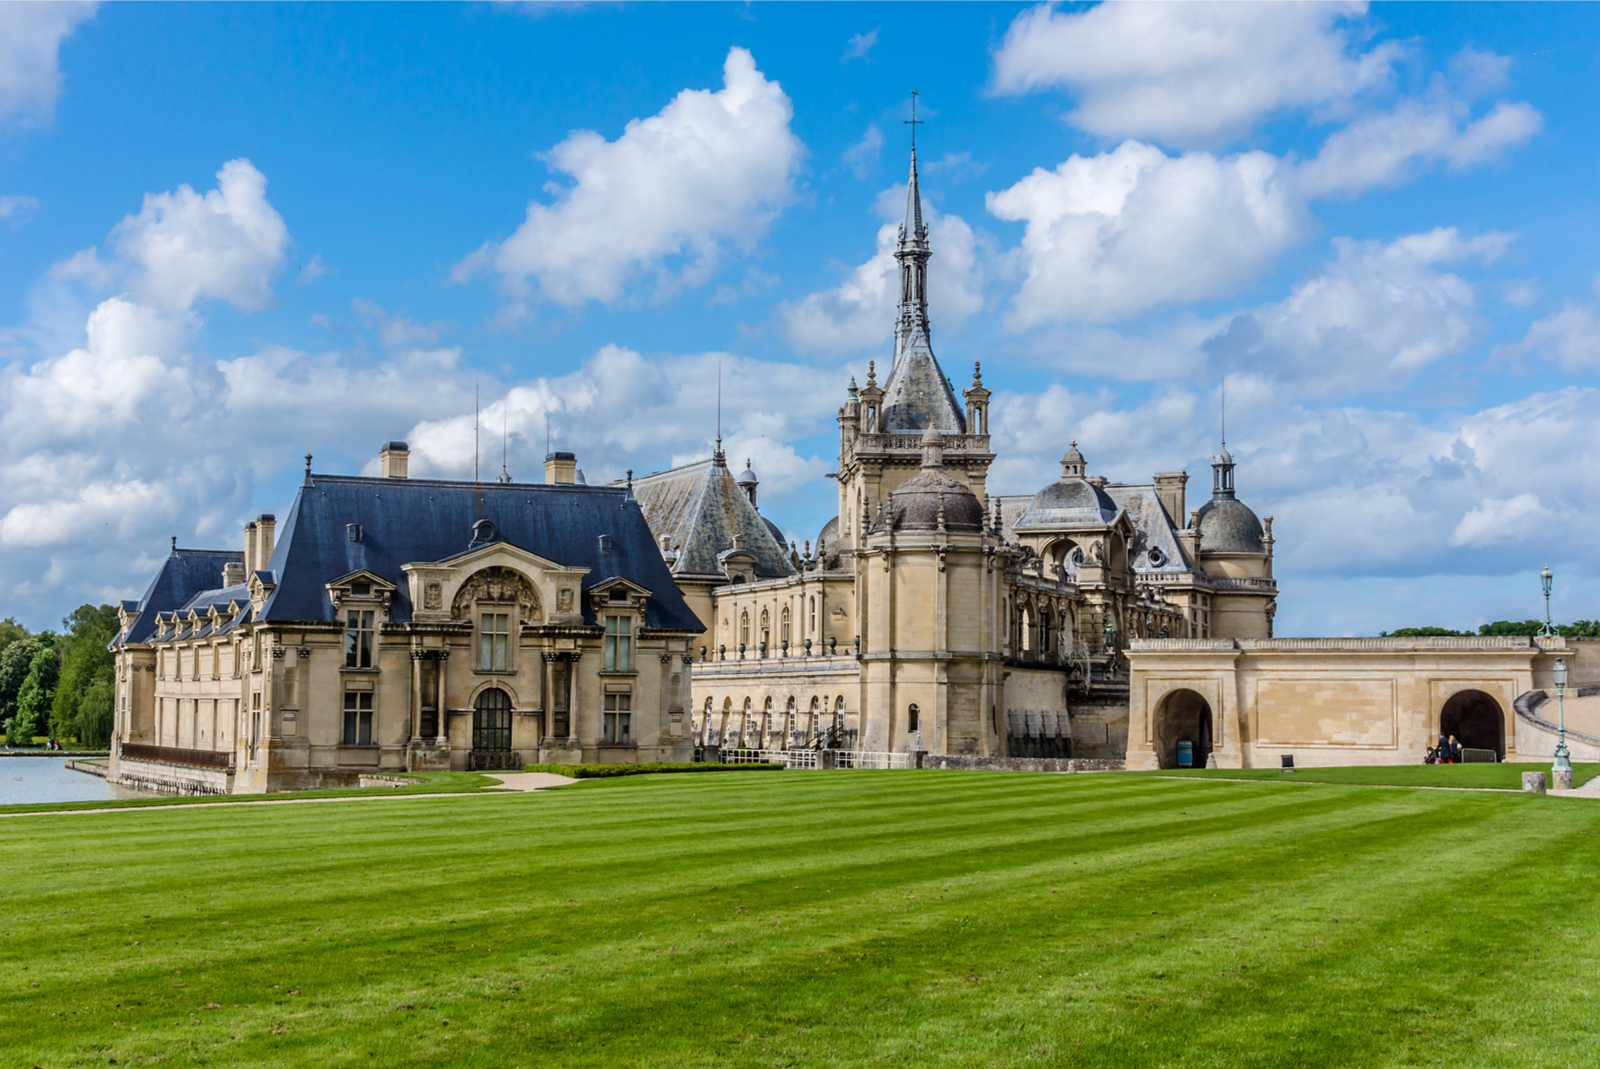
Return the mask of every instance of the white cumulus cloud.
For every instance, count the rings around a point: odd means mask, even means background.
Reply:
[[[576,131],[542,157],[553,171],[571,178],[570,186],[550,185],[554,203],[530,203],[525,221],[503,243],[486,245],[456,266],[457,282],[486,267],[498,272],[513,299],[513,312],[538,298],[571,306],[590,301],[614,302],[623,296],[627,283],[640,273],[650,277],[657,292],[707,282],[726,246],[749,249],[793,195],[792,178],[805,148],[789,128],[793,106],[778,83],[763,77],[749,51],[735,47],[727,54],[722,90],[684,90],[656,116],[631,120],[618,140],[608,141],[592,129]]]
[[[1388,111],[1359,118],[1331,135],[1314,158],[1299,167],[1300,186],[1308,196],[1355,195],[1370,189],[1404,184],[1429,164],[1442,163],[1457,171],[1498,158],[1506,149],[1525,142],[1542,128],[1542,116],[1527,103],[1499,101],[1483,116],[1472,118],[1473,100],[1503,84],[1508,63],[1503,57],[1467,50],[1453,59],[1450,75],[1436,75],[1427,93],[1399,101]]]
[[[1453,228],[1441,228],[1386,243],[1335,238],[1336,258],[1313,277],[1295,286],[1286,300],[1234,317],[1228,327],[1203,343],[1216,370],[1293,383],[1304,393],[1321,394],[1396,387],[1445,357],[1464,353],[1484,328],[1472,285],[1457,275],[1438,269],[1440,264],[1493,260],[1508,246],[1509,235],[1489,234],[1467,239]]]
[[[1046,3],[1024,12],[1013,21],[994,57],[994,91],[1006,95],[1060,87],[1076,94],[1077,106],[1067,117],[1080,128],[1111,138],[1138,137],[1186,147],[1221,145],[1247,134],[1262,119],[1288,109],[1336,109],[1369,90],[1384,86],[1401,49],[1384,43],[1362,52],[1357,46],[1360,36],[1349,23],[1364,13],[1365,4],[1231,3],[1104,3],[1081,11],[1063,12]]]
[[[59,65],[60,44],[80,24],[94,15],[96,3],[36,1],[27,3],[17,2],[0,4],[0,128],[46,126],[53,118],[55,103],[61,93],[62,81]]]
[[[1312,224],[1293,185],[1291,168],[1278,158],[1260,151],[1222,157],[1199,151],[1174,157],[1153,146],[1129,140],[1114,150],[1089,157],[1074,155],[1052,171],[1040,168],[1007,189],[987,194],[987,208],[998,218],[1027,224],[1017,255],[1025,276],[1007,319],[1014,330],[1052,321],[1116,321],[1165,303],[1223,297],[1254,280],[1309,231]]]
[[[281,216],[266,199],[266,177],[245,158],[227,162],[217,174],[218,188],[201,195],[186,184],[171,192],[147,194],[140,214],[125,218],[112,234],[118,250],[136,270],[133,286],[138,293],[168,308],[186,308],[202,298],[224,299],[245,310],[258,310],[272,304],[271,277],[283,261],[289,233]]]

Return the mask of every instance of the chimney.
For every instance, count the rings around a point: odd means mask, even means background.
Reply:
[[[245,566],[243,562],[231,561],[224,565],[222,572],[222,586],[226,588],[241,585],[245,580]]]
[[[561,451],[548,453],[544,462],[546,484],[574,484],[576,475],[576,459],[574,453]]]
[[[408,463],[409,451],[407,443],[402,441],[391,441],[386,444],[380,452],[381,476],[385,478],[394,478],[403,479],[408,477]]]
[[[253,521],[245,525],[243,530],[244,538],[244,559],[243,566],[246,576],[250,575],[255,570],[256,528],[257,524]]]
[[[270,563],[274,548],[275,518],[274,514],[261,514],[255,522],[256,532],[256,549],[253,566],[254,570],[266,569]]]
[[[1154,480],[1157,495],[1175,526],[1181,524],[1185,517],[1185,490],[1188,476],[1186,471],[1155,473]]]

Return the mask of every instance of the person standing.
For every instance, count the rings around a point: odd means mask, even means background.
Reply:
[[[1452,734],[1449,738],[1449,759],[1452,764],[1461,762],[1462,752],[1462,745],[1458,739]]]

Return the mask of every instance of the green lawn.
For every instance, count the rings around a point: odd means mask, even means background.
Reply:
[[[0,1066],[347,1066],[1119,1066],[1593,1066],[1600,1046],[1600,802],[1522,795],[1151,777],[949,772],[790,772],[594,780],[532,795],[448,795],[375,801],[0,818]]]
[[[483,774],[468,772],[410,772],[398,774],[413,779],[420,779],[421,783],[372,788],[350,787],[281,792],[266,795],[220,796],[179,796],[157,795],[131,798],[70,802],[29,803],[0,805],[0,816],[12,814],[88,810],[185,806],[224,802],[248,804],[271,800],[276,801],[400,794],[426,794],[471,792],[502,789],[504,784]]]
[[[1522,772],[1545,771],[1547,787],[1551,784],[1550,761],[1518,763],[1477,763],[1446,765],[1354,766],[1297,769],[1293,772],[1284,772],[1278,768],[1165,770],[1159,773],[1139,773],[1143,775],[1184,776],[1219,779],[1255,779],[1346,784],[1421,787],[1487,788],[1520,790]],[[1600,773],[1600,763],[1574,764],[1574,786],[1580,786]]]

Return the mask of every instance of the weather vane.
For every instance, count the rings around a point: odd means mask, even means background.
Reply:
[[[910,90],[912,98],[912,118],[903,122],[912,126],[911,137],[913,154],[915,151],[915,126],[925,122],[916,118],[916,103],[919,92],[915,87]]]

